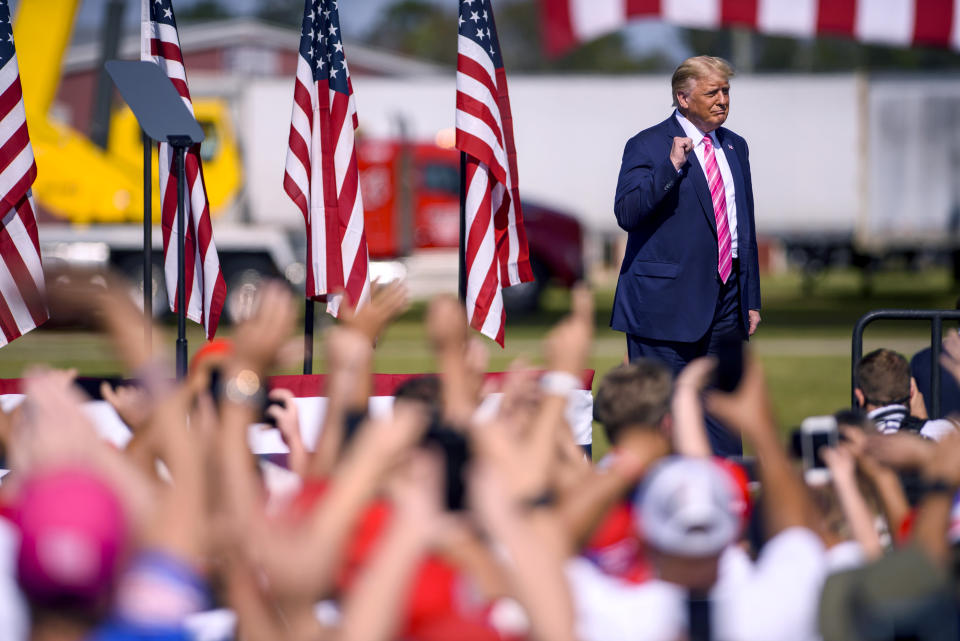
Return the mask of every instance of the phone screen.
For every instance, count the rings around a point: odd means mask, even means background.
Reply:
[[[809,451],[812,452],[812,457],[808,466],[805,461],[805,467],[812,469],[826,469],[826,464],[821,455],[822,448],[827,447],[835,447],[837,443],[837,434],[834,430],[829,432],[819,432],[805,434],[809,439]]]
[[[817,484],[829,481],[829,472],[820,452],[825,447],[837,447],[839,436],[836,419],[832,416],[816,416],[805,419],[800,425],[800,446],[804,470],[804,475],[807,482]]]

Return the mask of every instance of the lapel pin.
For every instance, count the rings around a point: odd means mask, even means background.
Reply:
[[[732,144],[729,144],[728,142],[728,149],[733,150],[733,148]]]

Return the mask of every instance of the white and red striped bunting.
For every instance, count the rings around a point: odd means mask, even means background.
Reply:
[[[292,375],[271,377],[268,382],[271,389],[280,388],[288,389],[294,394],[299,412],[301,432],[306,446],[312,450],[318,436],[326,406],[324,392],[326,385],[326,375]],[[566,416],[576,443],[583,445],[592,443],[593,397],[591,392],[595,371],[585,369],[580,375],[581,387],[568,397]],[[101,436],[120,447],[124,447],[132,435],[106,401],[89,401],[87,408]],[[423,374],[374,374],[369,409],[371,416],[380,416],[392,406],[394,390],[401,384]],[[250,430],[250,447],[256,454],[271,454],[286,453],[287,449],[276,430],[263,430],[258,427]],[[0,379],[0,407],[7,411],[21,401],[21,379]],[[486,373],[486,380],[495,391],[490,394],[485,402],[497,404],[501,395],[500,384],[508,374],[501,372]],[[93,380],[92,388],[98,388],[98,382]]]
[[[360,305],[369,298],[368,255],[357,157],[355,149],[355,130],[358,124],[353,90],[339,34],[339,21],[336,3],[331,0],[313,0],[306,3],[294,90],[294,100],[283,183],[285,191],[301,211],[306,224],[307,250],[306,296],[311,299],[328,301],[327,312],[337,316],[342,290],[353,305]]]
[[[215,245],[198,144],[190,148],[185,155],[186,185],[184,208],[186,219],[184,244],[186,317],[203,325],[208,339],[215,336],[226,295],[226,287]],[[171,0],[141,0],[141,59],[157,63],[171,81],[192,115],[193,111]],[[170,309],[176,312],[178,280],[177,250],[178,242],[177,179],[173,147],[164,142],[158,145],[159,170],[164,266]]]
[[[0,0],[0,348],[33,329],[50,318],[44,299],[44,282],[35,211],[30,188],[36,178],[37,169],[29,136],[17,59],[12,32],[8,1]]]
[[[540,0],[545,48],[551,55],[560,55],[576,45],[621,28],[628,20],[636,18],[658,18],[679,26],[702,29],[714,29],[727,26],[747,27],[766,34],[806,38],[824,35],[843,36],[867,43],[900,47],[925,46],[960,49],[960,3],[955,0]]]
[[[519,196],[517,163],[508,90],[490,0],[462,0],[459,20],[456,111],[456,147],[466,154],[466,199],[465,206],[467,237],[465,241],[466,267],[466,303],[468,319],[474,329],[504,345],[506,319],[501,288],[533,280]]]

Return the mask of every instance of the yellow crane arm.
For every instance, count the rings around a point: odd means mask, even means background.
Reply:
[[[38,118],[45,119],[54,100],[60,80],[63,59],[71,38],[76,12],[81,0],[20,0],[14,22],[14,33],[26,111],[32,123]]]

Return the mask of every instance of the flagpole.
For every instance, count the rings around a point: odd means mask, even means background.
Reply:
[[[307,297],[305,305],[304,336],[304,352],[303,375],[309,375],[313,373],[313,357],[315,316],[315,301]]]
[[[152,342],[152,320],[153,316],[152,301],[152,196],[151,188],[152,172],[152,141],[145,131],[142,131],[143,153],[143,291],[143,307],[145,319],[144,329],[147,352],[150,353]]]
[[[466,262],[466,153],[461,151],[460,156],[460,173],[459,196],[460,205],[459,214],[459,245],[458,252],[459,266],[458,291],[460,302],[465,304],[466,300],[467,279]]]
[[[178,332],[176,343],[176,372],[178,380],[182,380],[186,377],[187,367],[187,340],[185,334],[186,306],[185,251],[185,201],[186,187],[185,154],[191,140],[186,136],[170,136],[167,142],[174,147],[177,173],[178,197],[177,209],[178,213],[178,237],[177,248],[178,270],[177,293],[177,310]]]

